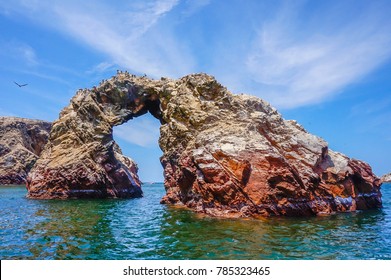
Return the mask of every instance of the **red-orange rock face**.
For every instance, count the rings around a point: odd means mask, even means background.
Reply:
[[[54,124],[49,143],[31,174],[28,185],[30,197],[46,198],[55,197],[57,192],[78,197],[104,189],[98,196],[127,197],[119,195],[111,195],[109,191],[134,189],[130,178],[136,178],[135,168],[124,168],[109,150],[112,145],[112,127],[149,111],[162,122],[159,144],[163,152],[161,159],[164,171],[166,193],[161,203],[184,205],[199,212],[215,216],[237,217],[265,215],[314,215],[381,207],[380,180],[373,174],[369,165],[329,150],[325,140],[308,133],[297,122],[284,120],[279,113],[263,100],[245,95],[233,95],[213,78],[205,74],[190,75],[177,80],[166,79],[156,80],[121,73],[92,90],[80,91],[72,100],[70,106],[64,109],[58,121]]]
[[[185,85],[170,98],[168,103],[162,102],[163,116],[167,124],[162,126],[160,144],[164,153],[162,160],[165,172],[165,182],[167,194],[161,202],[172,204],[183,204],[197,211],[217,216],[231,216],[284,215],[290,216],[323,214],[381,207],[380,180],[373,174],[369,165],[329,150],[324,140],[308,133],[294,121],[285,121],[279,113],[263,100],[251,96],[231,94],[211,77],[204,75],[195,75],[183,78],[181,82]]]

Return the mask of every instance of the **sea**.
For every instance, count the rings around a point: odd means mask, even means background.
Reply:
[[[0,259],[29,259],[48,260],[67,259],[98,260],[201,259],[289,259],[341,260],[350,259],[391,259],[391,184],[382,184],[383,208],[377,210],[359,211],[352,213],[341,213],[328,216],[291,218],[292,217],[274,217],[262,219],[227,219],[207,217],[185,209],[159,204],[160,200],[165,192],[163,184],[143,184],[144,197],[136,199],[53,200],[32,200],[26,198],[26,190],[24,186],[0,186]]]

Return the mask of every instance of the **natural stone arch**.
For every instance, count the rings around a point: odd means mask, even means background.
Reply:
[[[112,127],[149,112],[161,121],[159,145],[163,152],[161,160],[164,170],[166,196],[161,200],[165,203],[184,205],[197,211],[217,216],[298,215],[309,215],[381,207],[380,180],[373,174],[370,165],[329,150],[324,140],[309,133],[294,121],[285,121],[279,113],[266,102],[256,97],[232,94],[212,77],[205,74],[192,74],[177,80],[164,78],[157,80],[131,75],[126,72],[121,72],[90,90],[79,90],[54,124],[51,132],[49,141],[29,176],[27,185],[29,198],[103,197],[140,197],[142,193],[135,163],[122,155],[112,137]]]
[[[140,181],[137,175],[137,165],[129,158],[123,155],[120,148],[113,139],[113,127],[124,123],[131,119],[149,112],[163,123],[164,121],[161,114],[159,96],[162,82],[153,82],[145,77],[139,77],[119,72],[117,76],[113,79],[102,81],[100,85],[91,89],[80,89],[71,100],[69,105],[63,109],[58,120],[54,122],[46,148],[29,176],[27,186],[29,191],[27,196],[34,198],[108,197],[123,198],[140,197],[142,194]]]

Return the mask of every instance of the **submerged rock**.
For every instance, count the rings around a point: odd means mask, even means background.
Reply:
[[[387,173],[389,174],[386,174],[381,177],[381,181],[384,182],[391,182],[391,173]]]
[[[36,161],[47,141],[51,127],[51,123],[49,122],[13,117],[0,117],[0,185],[16,184],[15,185],[25,184],[28,173]]]
[[[253,96],[232,94],[212,77],[205,74],[194,74],[175,80],[165,78],[155,80],[119,72],[116,76],[89,90],[80,90],[72,99],[70,105],[61,112],[59,120],[54,123],[49,142],[30,175],[28,182],[29,196],[38,198],[98,196],[103,197],[127,197],[140,195],[136,173],[127,174],[113,153],[112,127],[148,112],[161,121],[159,145],[163,152],[161,159],[164,171],[166,193],[161,203],[184,205],[196,211],[215,216],[302,215],[327,214],[338,211],[350,211],[381,207],[380,180],[373,173],[369,165],[361,161],[352,159],[328,149],[328,144],[322,139],[309,133],[296,122],[284,120],[279,113],[266,102]]]

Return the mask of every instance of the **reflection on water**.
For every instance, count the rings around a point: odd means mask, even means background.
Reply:
[[[391,251],[387,244],[391,242],[390,227],[384,229],[385,220],[385,214],[380,211],[373,211],[369,213],[343,214],[329,217],[297,218],[274,218],[266,220],[218,220],[210,218],[199,219],[193,214],[184,212],[180,213],[168,211],[165,217],[165,223],[162,227],[162,231],[166,245],[163,252],[167,258],[234,259],[352,259],[391,258]]]
[[[383,209],[363,212],[339,214],[333,216],[297,218],[272,218],[259,220],[229,219],[219,219],[201,216],[190,211],[161,205],[159,201],[164,192],[163,185],[143,185],[145,198],[126,200],[81,200],[51,201],[29,200],[24,197],[26,192],[23,187],[0,187],[0,259],[7,259],[391,259],[391,185],[383,185]]]
[[[94,201],[85,201],[81,204],[77,200],[71,201],[45,201],[46,205],[40,210],[36,212],[36,216],[41,215],[43,219],[41,222],[35,224],[30,230],[29,236],[35,237],[38,242],[29,247],[30,251],[33,255],[33,258],[78,259],[82,259],[86,258],[91,259],[97,258],[102,250],[115,244],[108,214],[112,206],[106,203],[97,203]]]

